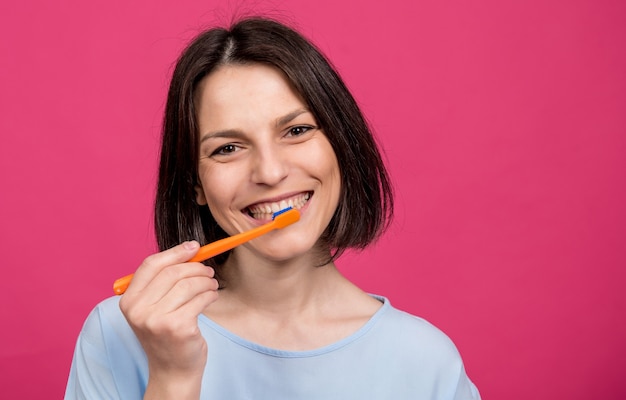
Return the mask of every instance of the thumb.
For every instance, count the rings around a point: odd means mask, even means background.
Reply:
[[[166,267],[167,266],[186,262],[195,255],[200,247],[199,243],[194,240],[190,241],[186,241],[178,245],[171,248],[150,256],[144,260],[144,264],[154,264],[158,269],[158,266]]]

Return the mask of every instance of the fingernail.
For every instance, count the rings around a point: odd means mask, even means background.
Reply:
[[[183,247],[188,250],[193,250],[198,248],[199,247],[199,243],[196,241],[187,241],[183,243]]]

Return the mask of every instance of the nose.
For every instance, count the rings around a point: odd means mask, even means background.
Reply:
[[[254,160],[252,164],[251,178],[254,183],[270,186],[276,185],[287,177],[289,169],[285,152],[287,149],[277,144],[270,144],[256,149],[254,153]]]

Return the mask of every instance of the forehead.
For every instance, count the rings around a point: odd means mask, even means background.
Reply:
[[[247,64],[245,65],[226,65],[220,67],[202,79],[196,91],[195,98],[198,122],[201,128],[205,125],[219,125],[231,122],[260,119],[274,118],[292,111],[297,108],[306,108],[305,103],[286,78],[283,72],[273,67],[262,64]]]

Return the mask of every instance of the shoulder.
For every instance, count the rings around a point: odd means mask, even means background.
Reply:
[[[102,301],[93,308],[86,319],[81,332],[81,338],[85,340],[102,338],[103,332],[103,328],[118,325],[128,325],[119,308],[119,296],[108,298]]]
[[[459,363],[461,359],[458,350],[450,338],[441,330],[423,318],[413,315],[401,310],[397,309],[390,304],[388,299],[382,298],[385,303],[383,307],[383,312],[376,326],[376,330],[381,338],[390,341],[391,345],[406,355],[414,357],[427,358],[442,363]]]
[[[119,297],[112,297],[101,302],[93,309],[87,318],[78,337],[64,399],[90,399],[103,398],[116,399],[121,398],[120,393],[124,393],[124,398],[141,398],[143,387],[139,382],[147,382],[147,363],[140,344],[126,321],[119,308]]]
[[[372,343],[381,343],[382,360],[387,367],[393,366],[393,376],[406,376],[410,392],[417,391],[430,390],[431,395],[422,397],[435,398],[434,393],[438,393],[442,396],[437,398],[464,399],[481,399],[478,391],[466,374],[461,356],[452,340],[445,333],[429,322],[422,318],[397,309],[391,306],[388,300],[383,298],[385,303],[381,311],[384,311],[372,329]]]
[[[392,382],[396,394],[402,393],[395,398],[462,399],[480,399],[478,392],[466,374],[461,356],[451,339],[443,332],[425,319],[394,308],[386,297],[374,296],[383,302],[383,306],[370,322],[369,331],[359,340],[359,344],[355,347],[361,359],[370,357],[371,362],[364,364],[373,369],[377,380]]]
[[[114,296],[103,300],[94,307],[91,311],[86,321],[86,325],[90,323],[95,323],[99,321],[110,319],[117,320],[119,317],[124,318],[119,308],[119,304],[120,296]]]
[[[127,354],[132,349],[131,353],[136,353],[140,348],[140,344],[122,313],[119,307],[120,296],[115,296],[105,299],[96,305],[87,318],[84,324],[79,337],[79,341],[100,348],[110,356],[114,353],[121,353]]]

